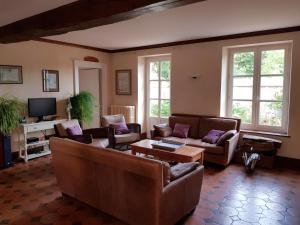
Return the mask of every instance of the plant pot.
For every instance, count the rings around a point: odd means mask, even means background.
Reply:
[[[4,136],[4,135],[0,133],[0,168],[7,168],[12,166],[12,162],[11,145],[11,140],[10,136]]]

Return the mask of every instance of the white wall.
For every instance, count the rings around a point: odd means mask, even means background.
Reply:
[[[138,57],[141,56],[154,55],[168,53],[172,54],[171,102],[171,111],[174,113],[183,113],[212,115],[220,115],[221,78],[222,58],[222,48],[228,46],[280,41],[293,40],[293,50],[290,105],[290,120],[289,133],[290,137],[280,137],[283,141],[283,146],[278,155],[300,159],[300,150],[298,146],[300,138],[300,103],[297,97],[300,93],[300,89],[296,87],[300,85],[300,66],[299,62],[300,56],[300,32],[287,33],[280,34],[228,40],[194,44],[170,47],[119,53],[112,54],[112,72],[118,69],[131,69],[133,74],[133,94],[130,96],[119,96],[114,94],[114,76],[111,83],[112,103],[119,104],[138,105],[138,83],[137,79]],[[196,81],[191,78],[192,75],[200,75]]]
[[[0,95],[9,95],[14,96],[26,102],[28,98],[35,97],[57,97],[57,114],[62,117],[66,117],[65,106],[65,99],[74,94],[74,76],[73,62],[75,59],[82,60],[86,56],[93,56],[99,59],[100,62],[110,65],[110,56],[109,54],[91,50],[41,42],[35,41],[27,41],[29,42],[24,42],[12,44],[0,44],[0,65],[21,65],[23,70],[23,84],[0,84]],[[42,87],[42,69],[46,69],[59,70],[59,92],[43,92]],[[16,138],[14,134],[13,139],[13,150],[17,151]]]

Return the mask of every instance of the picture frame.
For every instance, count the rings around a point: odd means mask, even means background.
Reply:
[[[43,92],[59,92],[59,71],[57,70],[48,70],[44,69],[43,71],[42,69],[42,78],[43,88]]]
[[[14,65],[0,65],[0,84],[23,84],[22,66]]]
[[[131,70],[127,69],[125,70],[116,70],[116,95],[131,95],[131,75]]]

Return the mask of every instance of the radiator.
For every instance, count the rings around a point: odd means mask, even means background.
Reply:
[[[115,105],[111,105],[110,110],[110,114],[112,115],[119,114],[123,114],[127,123],[134,123],[136,121],[135,118],[135,106],[127,106]]]

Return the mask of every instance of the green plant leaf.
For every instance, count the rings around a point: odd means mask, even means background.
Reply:
[[[95,102],[95,98],[90,92],[86,91],[83,91],[79,93],[79,94],[72,97],[70,99],[72,107],[71,112],[71,117],[74,119],[78,119],[78,120],[80,123],[85,122],[89,124],[92,122],[93,118],[93,114]]]
[[[21,114],[24,112],[25,108],[25,104],[16,98],[15,97],[11,97],[1,96],[0,99],[0,130],[3,135],[9,135],[11,131],[18,127],[21,118]]]

